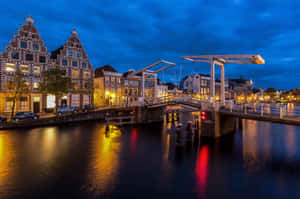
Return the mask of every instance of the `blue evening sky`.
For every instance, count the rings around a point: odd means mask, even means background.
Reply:
[[[280,89],[288,89],[300,86],[300,71],[299,67],[300,61],[300,19],[300,1],[292,0],[167,0],[148,0],[130,1],[105,0],[95,1],[57,0],[39,1],[35,0],[29,1],[1,1],[0,14],[1,15],[0,48],[2,52],[21,25],[25,23],[24,18],[31,14],[49,52],[63,44],[70,35],[73,28],[77,29],[79,36],[94,68],[107,64],[110,64],[120,72],[124,72],[131,68],[137,69],[162,59],[168,60],[177,63],[177,68],[161,73],[159,77],[165,80],[178,80],[179,74],[180,56],[185,55],[212,54],[261,54],[266,61],[266,65],[225,65],[226,78],[237,78],[241,76],[253,80],[255,87],[262,86],[266,88],[273,87]],[[193,66],[193,72],[209,73],[209,65],[204,63]],[[182,66],[181,77],[192,73],[192,63],[185,62]]]

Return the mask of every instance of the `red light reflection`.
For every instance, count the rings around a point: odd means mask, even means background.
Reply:
[[[138,133],[137,135],[137,130],[135,127],[132,132],[131,139],[131,146],[130,144],[131,153],[134,153],[136,149],[137,137]]]
[[[196,190],[197,190],[199,194],[199,198],[201,198],[205,197],[207,182],[208,169],[209,159],[209,150],[208,146],[203,146],[200,151],[198,157],[196,164],[196,171],[195,169],[196,176],[196,180],[197,186]]]

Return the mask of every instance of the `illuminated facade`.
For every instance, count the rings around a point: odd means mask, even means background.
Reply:
[[[1,78],[0,85],[0,112],[11,112],[12,102],[12,93],[7,90],[7,82],[9,82],[13,76],[14,73],[18,68],[25,76],[24,80],[28,83],[30,90],[28,94],[20,97],[16,102],[15,111],[31,111],[36,113],[41,112],[46,105],[46,96],[42,95],[39,91],[39,87],[40,77],[41,72],[50,68],[54,66],[51,62],[49,53],[48,53],[43,40],[41,40],[41,35],[37,32],[37,28],[34,25],[34,20],[29,16],[26,20],[26,24],[22,25],[20,30],[18,30],[18,34],[13,36],[13,40],[10,41],[8,46],[5,47],[5,51],[1,55],[1,63],[0,74]]]
[[[249,100],[249,96],[251,96],[252,92],[252,86],[253,84],[251,80],[249,81],[245,79],[241,78],[237,79],[230,79],[229,82],[229,86],[230,98],[235,100],[238,102],[244,102],[248,100]]]
[[[11,80],[16,70],[19,69],[25,75],[24,79],[28,84],[30,89],[29,93],[20,97],[16,100],[15,112],[30,111],[36,113],[42,112],[46,110],[55,108],[55,96],[43,94],[40,92],[39,85],[42,72],[54,68],[58,68],[62,70],[72,79],[74,87],[73,91],[59,100],[59,105],[70,105],[76,107],[81,107],[86,104],[93,104],[93,78],[94,76],[92,67],[84,50],[75,30],[72,33],[72,35],[66,43],[58,49],[50,54],[48,53],[40,34],[38,32],[36,27],[34,27],[34,21],[30,16],[25,19],[26,22],[21,28],[9,43],[9,46],[5,46],[5,51],[1,53],[0,62],[0,112],[11,112],[12,104],[12,92],[7,90],[7,82]]]
[[[142,96],[142,83],[141,76],[128,76],[128,73],[133,72],[131,71],[124,73],[120,73],[116,71],[113,67],[109,65],[106,65],[95,70],[94,89],[94,104],[98,106],[121,105],[135,105],[139,104]],[[145,78],[145,100],[154,96],[154,78]]]
[[[200,97],[200,98],[207,99],[209,98],[210,88],[210,77],[211,76],[207,75],[197,73],[194,75],[190,75],[183,78],[180,82],[180,89],[183,90],[184,93],[194,94]],[[216,89],[215,89],[217,101],[219,99],[220,93],[220,89],[221,85],[220,80],[216,80],[215,83],[215,85]],[[225,96],[228,96],[228,83],[229,82],[225,81]]]
[[[122,74],[123,73],[118,73],[114,68],[109,65],[105,65],[105,66],[98,68],[95,71],[94,88],[94,104],[98,106],[119,105],[123,103],[123,98],[122,98],[124,90],[123,92],[121,88]]]
[[[74,28],[71,35],[65,44],[54,51],[51,52],[51,57],[54,61],[56,66],[65,72],[66,76],[70,77],[72,81],[73,85],[73,89],[70,93],[65,96],[60,100],[59,105],[66,105],[83,108],[82,107],[87,104],[93,104],[93,81],[94,75],[93,70],[87,55],[78,37],[78,34]]]

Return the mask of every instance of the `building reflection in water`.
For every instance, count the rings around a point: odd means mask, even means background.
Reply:
[[[270,160],[272,151],[272,142],[270,129],[271,123],[261,122],[260,122],[253,120],[243,120],[242,123],[243,155],[244,167],[248,169],[250,170],[248,171],[256,171],[262,169],[268,160]],[[258,129],[260,129],[265,129],[262,131]]]
[[[98,194],[111,192],[115,183],[116,179],[115,179],[119,168],[119,164],[120,158],[119,156],[121,145],[120,141],[121,131],[114,126],[110,126],[110,131],[109,136],[106,135],[105,130],[105,125],[101,125],[98,129],[99,129],[97,133],[94,133],[94,136],[92,140],[92,161],[90,169],[89,180],[89,184],[96,193],[98,196]]]
[[[11,140],[11,136],[8,135],[4,132],[0,134],[0,187],[8,183],[9,180],[11,164],[14,157],[14,152],[13,145]],[[1,188],[0,190],[0,197],[1,195]]]
[[[209,148],[207,145],[203,145],[205,146],[202,146],[198,154],[195,171],[196,177],[197,190],[199,194],[199,198],[204,198],[206,197],[207,187],[208,168],[209,166]]]
[[[296,127],[294,126],[286,125],[284,126],[285,138],[285,142],[287,154],[287,158],[289,159],[293,158],[293,157],[296,153],[297,146],[296,145]]]

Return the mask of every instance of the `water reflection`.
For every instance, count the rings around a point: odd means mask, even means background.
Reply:
[[[6,184],[11,171],[10,169],[10,165],[13,159],[14,155],[13,144],[12,146],[11,136],[10,136],[5,133],[1,133],[0,136],[0,187]]]
[[[199,194],[199,198],[205,198],[207,189],[207,181],[209,165],[209,149],[207,145],[206,146],[202,146],[198,155],[196,163],[196,167],[195,171],[196,177],[197,190]]]
[[[119,158],[120,153],[121,143],[119,139],[121,135],[121,131],[115,127],[111,127],[110,135],[108,136],[105,135],[105,125],[100,125],[97,133],[94,133],[92,141],[92,159],[89,177],[90,178],[88,181],[90,185],[95,191],[97,195],[102,193],[106,193],[112,190],[115,183],[115,178],[118,172],[119,166],[120,156]]]
[[[270,159],[272,147],[272,144],[270,128],[271,123],[263,123],[265,131],[263,132],[258,131],[261,127],[262,122],[258,122],[254,120],[243,120],[242,123],[242,129],[243,149],[243,153],[244,167],[249,169],[249,171],[256,171],[262,169],[267,161]]]

